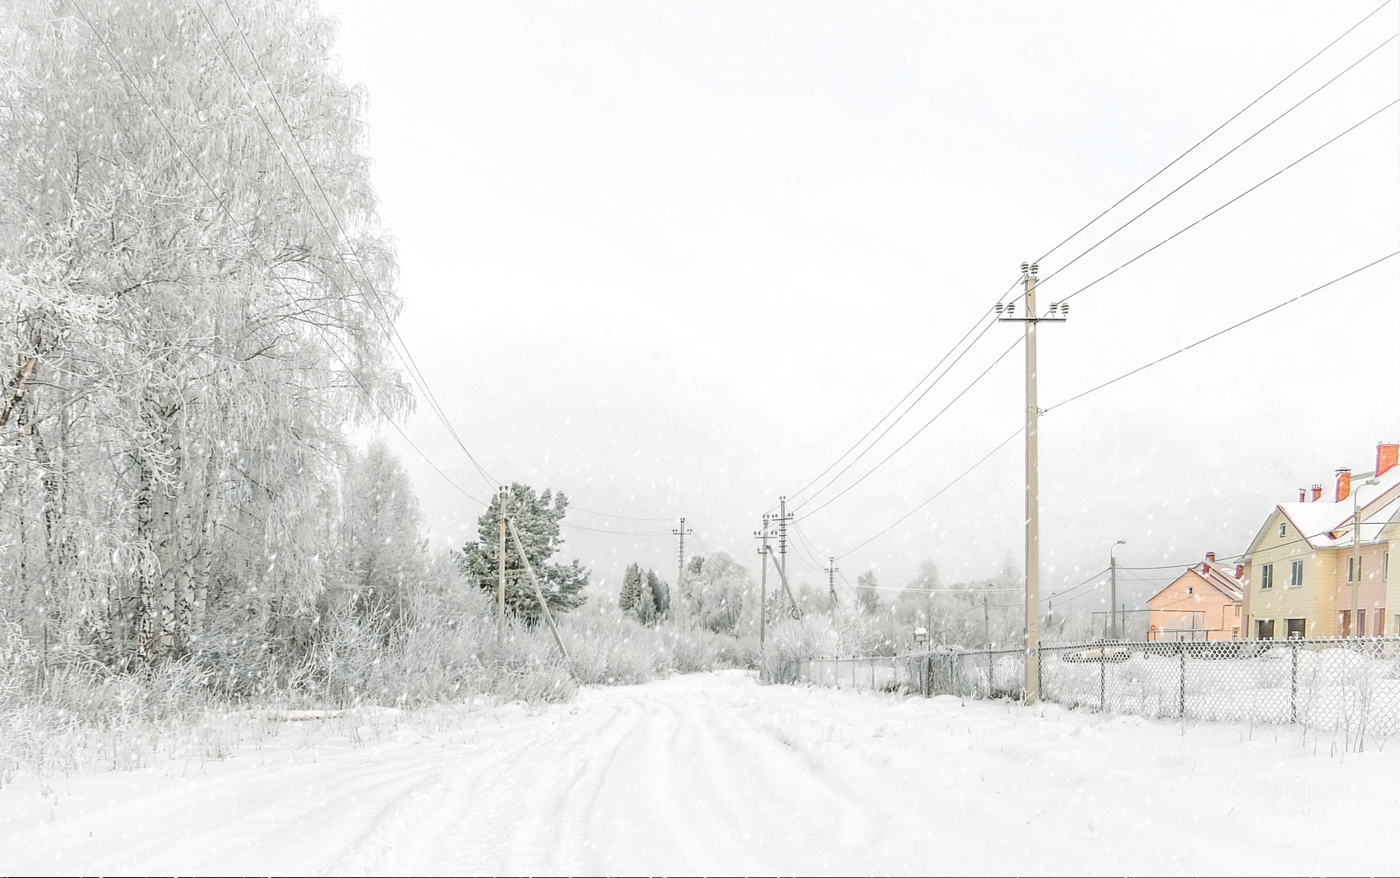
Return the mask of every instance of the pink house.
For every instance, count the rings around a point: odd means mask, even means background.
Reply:
[[[1216,562],[1214,552],[1208,552],[1204,561],[1188,569],[1179,577],[1149,600],[1150,611],[1148,639],[1168,641],[1189,640],[1241,640],[1244,625],[1243,610],[1244,592],[1243,565],[1236,565],[1232,571],[1222,570]]]

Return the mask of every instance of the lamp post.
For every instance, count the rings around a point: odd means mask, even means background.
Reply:
[[[1352,493],[1354,504],[1353,527],[1353,551],[1350,574],[1351,584],[1351,601],[1350,618],[1353,632],[1353,636],[1364,636],[1364,633],[1357,624],[1358,602],[1358,592],[1361,576],[1360,533],[1361,529],[1361,522],[1359,518],[1359,487],[1378,484],[1380,479],[1373,477],[1354,487]]]
[[[1111,639],[1118,640],[1118,626],[1116,592],[1116,560],[1113,553],[1117,545],[1126,545],[1126,540],[1117,540],[1110,549],[1111,595],[1110,607],[1111,625]]]

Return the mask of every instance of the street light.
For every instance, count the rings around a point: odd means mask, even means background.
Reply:
[[[1358,592],[1361,576],[1360,540],[1361,524],[1359,517],[1359,487],[1379,484],[1379,478],[1373,477],[1363,482],[1358,486],[1354,486],[1352,492],[1354,503],[1353,528],[1353,555],[1351,565],[1351,601],[1350,618],[1354,636],[1364,636],[1364,632],[1357,624],[1358,602]]]
[[[1117,540],[1110,549],[1111,565],[1111,600],[1110,604],[1111,632],[1111,639],[1118,640],[1118,628],[1116,592],[1116,560],[1113,553],[1117,545],[1125,545],[1127,540]]]

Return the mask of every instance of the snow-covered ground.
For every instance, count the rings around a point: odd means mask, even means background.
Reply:
[[[176,761],[136,771],[18,781],[0,790],[0,872],[659,873],[663,872],[932,873],[1368,873],[1392,871],[1400,826],[1400,751],[1332,755],[1329,738],[1305,740],[1298,729],[1098,717],[1048,706],[901,697],[806,687],[760,686],[743,671],[678,677],[641,686],[585,689],[575,702],[535,712],[519,705],[406,713],[381,710],[293,723],[220,761]]]

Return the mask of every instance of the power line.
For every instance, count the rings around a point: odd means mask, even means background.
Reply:
[[[1396,36],[1392,35],[1340,72],[1243,140],[1104,237],[1062,265],[1049,275],[1042,279],[1041,283],[1047,282],[1093,251],[1143,216],[1250,142],[1306,102],[1394,40]]]
[[[1077,585],[1069,587],[1053,594],[1039,598],[1041,602],[1047,602],[1063,595],[1073,592],[1090,584],[1109,571],[1109,568],[1105,568]]]
[[[391,349],[404,365],[410,379],[419,389],[432,410],[490,488],[495,489],[497,483],[465,446],[441,406],[393,321],[385,300],[362,268],[359,278],[339,250],[333,251],[348,275],[368,291],[379,308],[378,312],[371,306],[370,312],[380,324]],[[351,238],[293,128],[279,98],[228,1],[224,0],[224,4],[236,29],[286,128],[288,135],[306,166],[315,187],[320,193],[345,245],[358,262],[361,258],[355,249]],[[222,38],[199,0],[194,0],[230,69],[249,98],[250,106],[275,147],[316,220],[329,239],[334,239],[297,175],[293,165],[254,99],[241,73],[230,56]]]
[[[896,418],[863,450],[825,484],[800,504],[793,509],[794,513],[799,511],[833,484],[868,453],[929,393],[994,325],[996,321],[988,322],[983,329],[946,369]]]
[[[983,314],[979,316],[965,333],[943,357],[887,412],[859,439],[849,448],[839,456],[819,474],[799,489],[788,496],[794,498],[817,482],[844,459],[848,455],[857,448],[909,399],[943,364],[958,349],[986,318],[992,315],[994,309],[990,306]],[[998,298],[1000,302],[1019,282],[1019,278]],[[905,413],[913,407],[912,403]]]
[[[462,441],[393,321],[383,298],[362,268],[358,278],[345,257],[335,250],[335,255],[350,276],[370,292],[383,315],[371,308],[370,312],[381,325],[391,348],[403,363],[410,378],[423,394],[431,409],[476,470],[493,490],[497,483]],[[360,258],[343,223],[294,129],[280,99],[228,0],[222,0],[232,22],[283,122],[288,135],[301,157],[351,255]],[[283,161],[316,220],[328,237],[332,237],[296,173],[281,144],[257,106],[248,87],[200,0],[194,1],[219,46],[222,55],[250,101],[250,105]],[[573,511],[630,521],[655,522],[670,521],[666,518],[648,518],[618,515],[574,506]],[[610,531],[573,524],[565,524],[570,527],[602,533],[644,535],[633,532]],[[409,440],[403,430],[395,424],[395,429],[426,459],[426,455]],[[442,471],[429,460],[435,470]]]
[[[1025,340],[1019,337],[1008,347],[984,370],[942,409],[879,462],[836,495],[828,499],[815,509],[803,516],[802,520],[809,518],[839,499],[871,475],[909,444],[977,384],[1003,359]]]
[[[1309,65],[1329,49],[1384,8],[1392,0],[1386,0],[1320,50],[1194,144],[1174,159],[1102,212],[1049,250],[1036,261],[1041,263],[1061,247],[1080,234],[1176,164],[1232,122]]]
[[[1399,103],[1399,98],[1386,104],[1335,136],[1300,157],[1169,236],[1060,300],[1063,303],[1098,284],[1174,239],[1299,164]]]
[[[1390,0],[1385,1],[1313,55],[1266,90],[1174,159],[1151,176],[1059,243],[1049,250],[1036,261],[1043,261],[1065,244],[1080,234],[1179,162],[1232,122],[1257,104],[1314,61],[1329,49],[1364,23],[1385,7]],[[979,324],[991,313],[990,309],[978,318],[964,335],[944,357],[922,378],[884,415],[859,439],[815,477],[795,492],[789,495],[794,498],[809,488],[834,468],[843,460],[860,446],[876,430],[916,392],[931,375],[938,370],[947,359],[976,329]],[[1381,48],[1393,38],[1393,36],[1384,43],[1377,47],[1296,104],[1287,111],[1240,143],[1188,180],[1187,183],[1199,176],[1269,127],[1321,90]],[[1069,263],[1056,270],[1056,275],[1070,264],[1089,252],[1150,210],[1187,184],[1184,183],[1158,201],[1090,248],[1082,253]],[[1004,299],[1015,287],[1019,281],[1013,283],[999,299]],[[881,436],[871,443],[871,447],[889,431],[888,427]],[[903,414],[907,414],[918,401],[917,398]],[[867,448],[861,455],[862,456],[871,449]],[[849,470],[849,464],[842,472]],[[838,473],[836,479],[842,474]]]
[[[1400,255],[1398,250],[1364,265],[1252,316],[1143,365],[1044,409],[1042,413],[1046,413],[1102,389],[1245,325],[1374,266]]]
[[[838,561],[884,535],[906,520],[948,490],[981,465],[994,454],[1024,431],[1023,426],[1010,434],[990,451],[955,478],[901,517],[880,531],[837,557]]]

